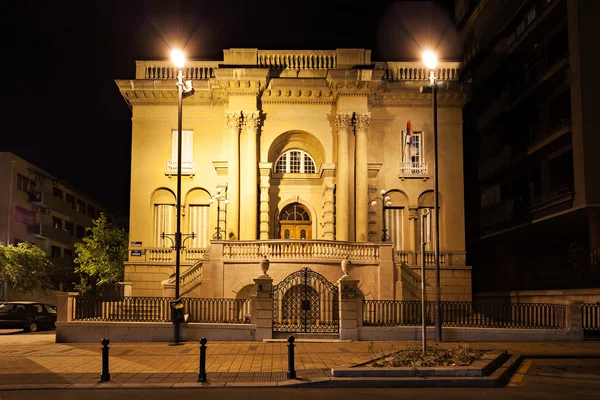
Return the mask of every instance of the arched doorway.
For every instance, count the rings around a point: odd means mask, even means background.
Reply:
[[[310,214],[306,207],[299,203],[292,203],[285,207],[281,212],[279,216],[280,228],[280,237],[283,239],[312,239],[312,223]]]

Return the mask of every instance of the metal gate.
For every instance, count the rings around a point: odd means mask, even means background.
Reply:
[[[273,288],[273,332],[338,333],[339,329],[339,306],[338,287],[331,283],[323,276],[306,267],[291,274]]]

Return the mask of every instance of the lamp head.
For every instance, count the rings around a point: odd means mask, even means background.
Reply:
[[[387,208],[388,207],[392,206],[392,202],[391,201],[387,201],[386,204]]]
[[[435,69],[437,65],[437,58],[435,54],[431,51],[428,50],[423,52],[423,61],[425,65],[428,69]]]
[[[383,188],[380,192],[380,193],[383,197],[386,193],[386,190],[384,189]]]
[[[375,206],[377,204],[375,200],[374,200],[372,201],[371,201],[370,205],[373,206]]]
[[[209,200],[210,205],[211,204],[214,203],[214,199],[212,196]]]
[[[217,194],[220,194],[222,189],[220,186],[217,186],[216,189]]]
[[[224,202],[225,205],[229,204],[229,200],[227,199],[225,199]]]
[[[183,68],[185,64],[185,57],[182,51],[178,50],[173,50],[171,53],[171,58],[174,65],[178,68]]]

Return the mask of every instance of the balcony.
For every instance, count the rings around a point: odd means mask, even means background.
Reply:
[[[400,179],[409,178],[421,178],[425,179],[429,178],[428,166],[428,162],[402,162],[400,170]]]
[[[71,205],[65,201],[48,193],[44,192],[30,192],[28,198],[29,203],[40,207],[46,209],[50,209],[61,213],[66,215],[70,215],[73,211]]]
[[[181,165],[181,175],[194,175],[195,173],[194,164],[194,160],[182,160]],[[177,175],[177,160],[167,160],[166,167],[166,175]]]
[[[530,131],[530,144],[528,148],[528,154],[530,155],[539,150],[548,144],[561,137],[566,134],[571,132],[572,121],[570,116],[556,124],[546,129],[539,127],[533,127]]]
[[[44,239],[48,239],[54,241],[66,244],[70,244],[70,236],[69,232],[62,229],[57,229],[50,225],[48,225],[41,223],[36,224],[28,226],[28,234],[38,238]]]
[[[572,200],[574,197],[573,183],[569,182],[564,184],[560,185],[548,190],[544,190],[540,195],[534,196],[531,202],[530,208],[530,212],[540,211],[545,208],[549,207],[568,201]]]

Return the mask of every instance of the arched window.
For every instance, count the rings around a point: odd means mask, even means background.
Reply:
[[[288,150],[281,155],[275,164],[275,173],[315,173],[316,169],[314,161],[309,154],[301,150]]]

